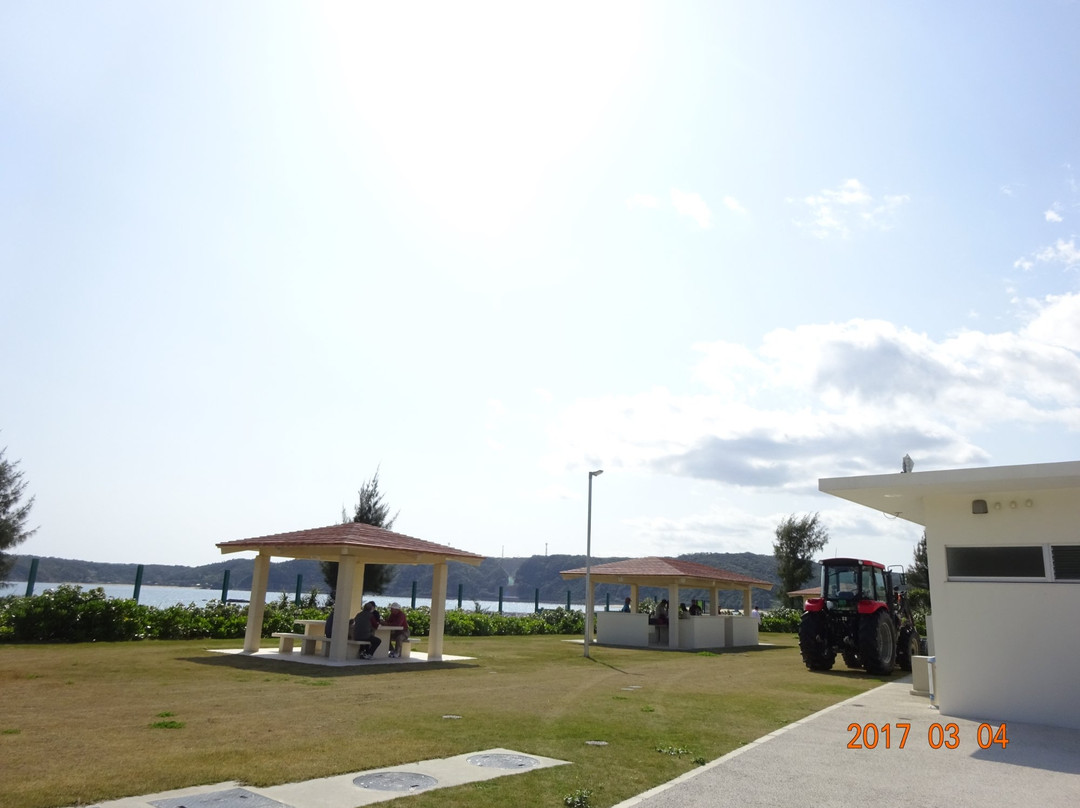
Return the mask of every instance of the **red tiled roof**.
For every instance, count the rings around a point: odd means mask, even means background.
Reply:
[[[246,550],[267,550],[271,552],[276,548],[307,548],[352,547],[450,557],[470,563],[484,558],[483,556],[361,523],[344,523],[330,526],[217,543],[222,552],[234,552]]]
[[[648,557],[613,562],[592,566],[589,573],[593,576],[618,576],[629,579],[636,578],[691,578],[728,583],[748,584],[753,586],[772,589],[773,584],[744,575],[697,563],[666,557]],[[561,576],[583,576],[587,571],[582,567],[573,570],[561,571]]]

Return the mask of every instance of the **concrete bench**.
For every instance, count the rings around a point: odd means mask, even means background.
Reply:
[[[369,641],[346,640],[346,644],[348,649],[347,656],[358,656],[370,645]],[[324,638],[319,639],[323,644],[322,655],[329,658],[331,649],[331,638]]]
[[[322,654],[326,657],[330,656],[331,638],[288,632],[273,632],[272,637],[279,639],[279,653],[292,653],[297,640],[301,643],[301,653],[305,655],[315,655],[318,645],[322,643]],[[366,641],[347,640],[350,656],[358,656],[370,643]]]
[[[301,648],[301,654],[314,655],[317,642],[325,638],[319,638],[315,636],[289,632],[273,632],[271,637],[279,639],[279,653],[292,653],[294,647],[294,643],[298,640],[302,643]]]

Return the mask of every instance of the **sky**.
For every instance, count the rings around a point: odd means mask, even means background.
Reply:
[[[822,553],[908,565],[923,528],[818,492],[818,478],[897,473],[907,453],[918,471],[1080,460],[1080,4],[1063,0],[933,3],[773,2],[621,3],[47,2],[0,3],[0,443],[26,476],[37,532],[14,552],[95,561],[199,565],[223,559],[215,543],[338,523],[376,470],[398,532],[492,557],[586,552],[590,470],[604,469],[592,482],[591,553],[599,557],[771,551],[777,525],[787,516],[817,513],[831,538]]]

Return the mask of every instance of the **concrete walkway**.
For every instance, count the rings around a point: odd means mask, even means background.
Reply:
[[[90,808],[353,808],[370,805],[429,790],[472,783],[554,766],[569,765],[565,761],[498,748],[469,754],[268,787],[245,786],[233,781],[97,803]]]
[[[925,697],[910,695],[910,677],[905,677],[826,709],[764,737],[658,788],[620,803],[616,808],[714,808],[720,804],[744,808],[804,805],[820,808],[866,806],[948,806],[952,808],[990,808],[994,806],[1038,806],[1042,808],[1076,808],[1080,803],[1080,731],[1013,722],[1005,723],[1006,747],[991,742],[986,750],[979,746],[980,722],[940,715]],[[857,730],[851,724],[864,728],[872,724],[878,729],[876,748],[849,749]],[[982,743],[989,743],[1001,722],[986,718],[989,727],[982,730]],[[910,724],[910,731],[901,749],[902,723]],[[956,724],[955,738],[945,726]],[[888,745],[882,730],[889,724]]]

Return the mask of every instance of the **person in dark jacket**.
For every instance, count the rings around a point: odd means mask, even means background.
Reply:
[[[377,636],[375,630],[380,624],[380,618],[374,601],[369,601],[356,616],[353,621],[352,634],[352,640],[368,641],[367,650],[359,654],[363,658],[371,658],[381,643],[381,638]]]

